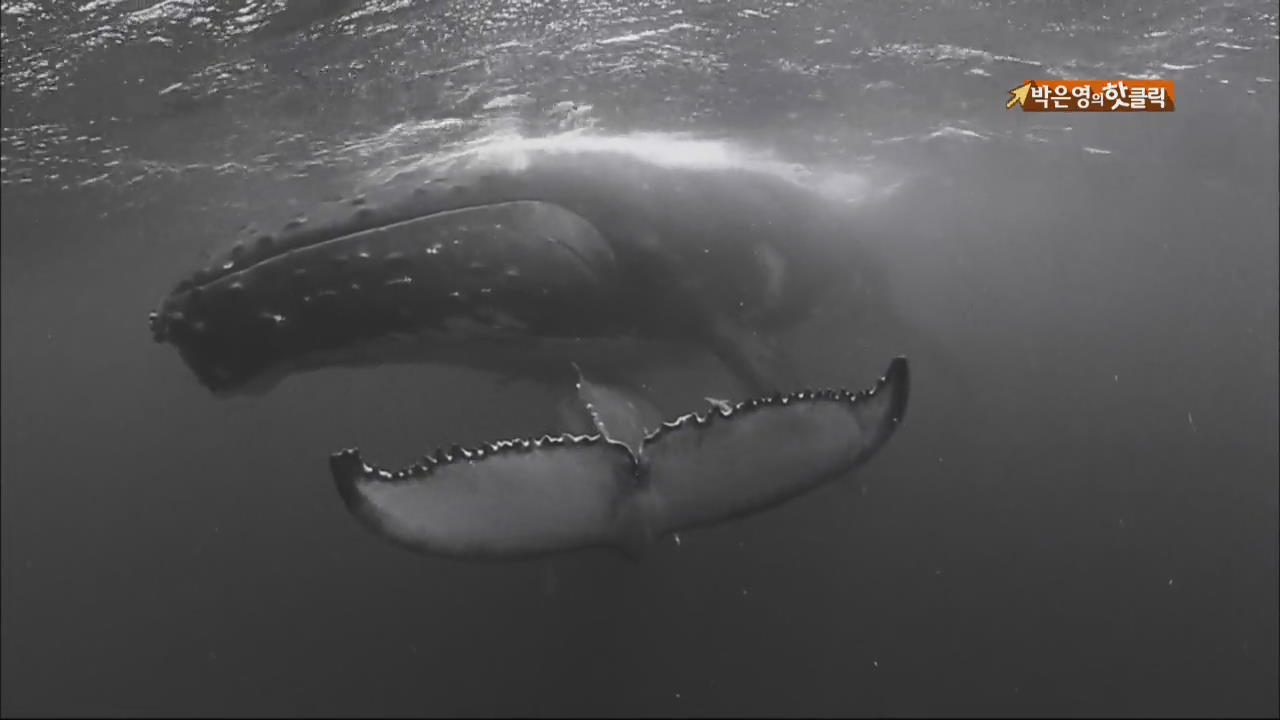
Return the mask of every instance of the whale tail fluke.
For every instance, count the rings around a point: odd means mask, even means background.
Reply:
[[[857,393],[846,390],[802,391],[722,404],[663,423],[640,439],[635,449],[602,434],[505,441],[439,453],[410,468],[393,472],[367,465],[355,449],[336,453],[330,460],[334,480],[349,511],[379,535],[416,550],[467,558],[511,558],[592,547],[610,547],[636,560],[661,535],[709,526],[769,509],[844,475],[873,457],[903,424],[910,391],[910,374],[906,358],[895,358],[875,386]],[[598,405],[597,424],[605,431],[638,418],[630,406],[617,404],[621,396],[588,382],[587,408]]]

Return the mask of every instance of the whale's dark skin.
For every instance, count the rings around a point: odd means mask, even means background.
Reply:
[[[350,200],[335,218],[292,223],[278,233],[260,235],[177,284],[150,321],[155,340],[172,343],[203,384],[220,395],[246,391],[293,372],[331,365],[411,361],[440,362],[538,375],[538,357],[567,375],[572,360],[590,365],[589,347],[613,342],[624,349],[643,344],[709,348],[753,391],[771,390],[779,385],[770,334],[805,317],[829,288],[852,278],[845,250],[852,234],[847,209],[784,176],[733,164],[670,166],[628,152],[555,148],[551,146],[457,159],[436,177],[386,192],[388,200]]]

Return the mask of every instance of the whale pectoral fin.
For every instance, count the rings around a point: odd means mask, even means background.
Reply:
[[[619,521],[620,499],[627,495],[635,481],[633,460],[622,447],[595,437],[564,436],[533,441],[504,442],[473,450],[454,449],[450,454],[441,453],[412,468],[394,473],[366,465],[357,450],[345,450],[330,457],[333,477],[348,510],[376,533],[416,550],[454,556],[490,558],[514,557],[599,546],[626,546]]]

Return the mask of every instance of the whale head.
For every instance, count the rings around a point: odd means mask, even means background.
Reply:
[[[612,297],[619,285],[613,253],[589,222],[558,205],[533,201],[514,201],[433,212],[431,203],[419,202],[420,215],[374,211],[324,225],[288,227],[277,239],[265,235],[254,246],[240,246],[211,266],[180,282],[149,320],[154,340],[174,345],[201,382],[218,395],[250,391],[289,371],[333,364],[379,363],[435,346],[478,339],[573,337],[622,329]]]

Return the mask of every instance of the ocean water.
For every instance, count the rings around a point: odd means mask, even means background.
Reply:
[[[1280,217],[1277,6],[1269,2],[785,2],[716,3],[96,2],[8,2],[3,6],[2,295],[0,506],[0,708],[4,715],[1227,715],[1276,716],[1278,699]],[[374,537],[348,517],[329,480],[327,453],[352,444],[393,465],[436,447],[554,430],[558,397],[549,388],[450,367],[333,369],[291,378],[264,396],[217,400],[198,385],[171,348],[151,342],[145,317],[179,278],[225,246],[246,222],[271,223],[387,181],[471,142],[512,137],[627,143],[659,158],[731,157],[793,169],[860,202],[858,236],[881,260],[874,307],[834,305],[786,338],[811,385],[867,385],[894,353],[920,354],[908,423],[878,458],[853,476],[761,516],[663,541],[639,564],[599,552],[514,564],[471,564],[410,554]],[[1004,109],[1007,91],[1030,78],[1159,77],[1176,81],[1178,110],[1163,114],[1028,114]],[[656,378],[654,392],[671,408],[725,392],[711,364]]]

